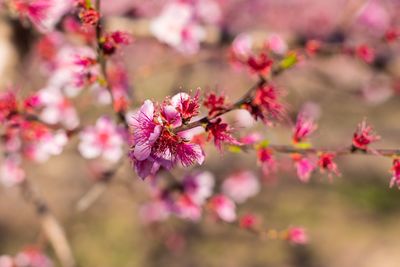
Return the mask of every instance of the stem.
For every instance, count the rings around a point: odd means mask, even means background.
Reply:
[[[338,155],[350,155],[354,154],[367,155],[376,156],[393,157],[400,156],[400,149],[371,149],[365,150],[357,149],[352,146],[348,146],[343,148],[328,148],[324,147],[318,148],[298,148],[288,145],[270,145],[267,147],[278,153],[301,154],[309,154],[328,153],[332,153]]]
[[[72,253],[71,247],[66,237],[65,231],[62,226],[57,219],[51,212],[47,204],[44,199],[40,196],[28,179],[26,179],[21,185],[21,191],[24,198],[27,202],[31,203],[35,207],[37,216],[39,217],[42,228],[46,236],[53,248],[58,259],[63,267],[76,267],[75,259]]]

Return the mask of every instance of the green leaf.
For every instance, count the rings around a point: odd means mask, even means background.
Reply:
[[[228,147],[228,151],[232,152],[233,153],[238,153],[242,152],[242,148],[238,146],[231,145]]]
[[[296,53],[295,52],[291,52],[293,53],[289,53],[280,63],[280,66],[285,69],[287,69],[293,67],[298,61],[298,57]]]

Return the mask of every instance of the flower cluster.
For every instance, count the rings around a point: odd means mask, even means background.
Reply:
[[[160,106],[155,104],[149,100],[146,100],[140,109],[134,116],[131,127],[132,129],[132,149],[130,155],[135,167],[136,171],[140,177],[145,178],[151,174],[154,174],[161,167],[169,170],[176,165],[188,166],[195,163],[202,164],[204,160],[204,153],[199,145],[192,142],[187,132],[181,132],[175,133],[174,129],[181,126],[189,121],[194,116],[198,114],[197,96],[192,97],[184,93],[180,93],[167,100]]]

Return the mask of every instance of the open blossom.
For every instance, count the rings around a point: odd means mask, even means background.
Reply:
[[[375,0],[367,0],[360,10],[358,15],[357,22],[366,27],[368,29],[373,31],[371,32],[380,35],[390,24],[390,16],[389,12],[385,9],[385,5],[381,1]]]
[[[262,53],[258,55],[252,55],[248,58],[247,62],[247,66],[248,66],[251,72],[258,74],[264,75],[268,74],[271,68],[273,63],[272,59],[270,59],[266,53]]]
[[[372,63],[375,59],[375,50],[369,46],[364,44],[359,46],[355,50],[357,58],[358,57],[366,63]]]
[[[221,194],[220,195],[216,195],[211,198],[209,204],[210,210],[220,219],[226,222],[233,222],[237,219],[236,208],[235,204],[231,199]]]
[[[297,175],[300,181],[306,184],[309,180],[313,171],[315,170],[316,166],[312,159],[298,155],[294,155],[293,157],[296,169]]]
[[[314,122],[312,118],[307,118],[303,115],[299,113],[293,132],[293,141],[294,143],[298,143],[303,141],[309,136],[317,129],[317,125]]]
[[[25,146],[25,153],[29,158],[38,162],[44,162],[48,160],[52,155],[57,155],[61,154],[65,145],[67,144],[68,138],[64,130],[59,130],[55,132],[46,131],[41,134],[30,143]]]
[[[211,116],[220,112],[226,109],[228,105],[227,105],[225,96],[223,95],[217,95],[217,94],[213,92],[209,92],[205,97],[203,104],[208,110],[209,112],[207,113]]]
[[[262,147],[258,149],[257,150],[257,156],[259,164],[262,166],[262,171],[265,176],[269,176],[277,171],[277,163],[272,151],[272,150],[267,147]]]
[[[246,229],[255,229],[260,223],[260,219],[256,216],[252,214],[245,214],[239,218],[239,224],[241,228]]]
[[[142,204],[139,210],[139,217],[144,224],[149,224],[158,222],[166,220],[169,216],[170,215],[170,211],[168,207],[164,201],[160,200],[156,200],[148,203]]]
[[[353,145],[355,148],[364,150],[368,149],[368,145],[373,142],[377,141],[381,138],[373,132],[373,128],[369,125],[368,125],[366,120],[363,120],[358,126],[357,130],[356,131],[353,136]]]
[[[11,3],[20,16],[28,18],[37,29],[43,32],[47,32],[53,30],[57,23],[62,17],[72,6],[73,0],[12,0]]]
[[[287,230],[287,235],[286,237],[288,241],[292,244],[301,245],[307,244],[308,242],[308,237],[306,233],[304,228],[298,227],[292,227]]]
[[[194,18],[195,13],[192,5],[183,1],[176,1],[169,3],[165,6],[160,15],[153,20],[150,27],[151,31],[157,39],[175,48],[184,53],[192,54],[198,51],[200,42],[204,40],[205,36],[205,30]]]
[[[182,193],[174,203],[173,209],[175,214],[179,217],[183,219],[194,221],[198,221],[201,217],[202,213],[202,209],[200,205],[199,204],[194,202],[188,195]]]
[[[247,199],[256,195],[260,192],[260,185],[258,179],[252,172],[248,171],[243,171],[231,175],[226,179],[224,181],[222,185],[222,191],[233,200],[238,203],[244,203]]]
[[[320,167],[321,172],[328,172],[330,178],[333,176],[331,175],[335,175],[339,176],[340,174],[337,164],[334,161],[336,155],[332,153],[322,153],[319,157],[318,163],[319,169]]]
[[[249,103],[245,103],[244,106],[256,120],[260,119],[267,125],[271,123],[271,120],[278,119],[282,116],[284,110],[283,106],[279,101],[280,94],[275,86],[271,85],[263,85],[257,88],[256,94],[253,100]]]
[[[0,258],[0,267],[14,267],[14,265],[13,258],[11,256],[5,255],[1,255]],[[1,1],[0,3],[1,5]]]
[[[234,145],[240,145],[241,143],[234,138],[231,134],[232,130],[228,124],[226,123],[222,123],[222,122],[221,118],[219,118],[214,121],[209,122],[205,130],[209,133],[208,138],[209,139],[213,138],[215,146],[221,151],[222,151],[222,143],[228,143]]]
[[[400,190],[400,159],[394,159],[392,169],[391,169],[393,174],[392,178],[390,182],[390,187],[394,187],[392,186],[397,185],[399,188]]]
[[[40,119],[49,124],[56,124],[60,123],[68,129],[72,129],[76,128],[79,124],[79,119],[76,111],[71,102],[67,99],[56,89],[46,88],[39,91],[38,94],[42,108],[40,115]]]
[[[3,185],[8,187],[13,186],[22,182],[25,178],[25,173],[23,169],[21,167],[19,158],[13,157],[7,157],[2,163],[0,167],[0,183]]]
[[[114,54],[117,49],[118,48],[122,45],[128,45],[132,42],[133,38],[132,37],[129,33],[120,31],[114,31],[116,32],[112,32],[105,35],[104,40],[102,47],[104,54],[109,55],[110,55]]]
[[[199,103],[199,97],[200,89],[197,89],[196,94],[192,97],[185,93],[179,93],[172,97],[171,99],[171,103],[174,108],[179,112],[180,116],[183,120],[185,122],[189,120],[193,117],[198,115],[200,106]]]
[[[136,171],[140,177],[144,178],[156,172],[160,166],[170,169],[177,164],[184,166],[188,166],[197,163],[201,164],[204,159],[203,151],[198,144],[192,143],[179,133],[173,133],[171,130],[176,127],[179,127],[182,123],[182,114],[177,110],[182,110],[180,101],[172,101],[173,97],[170,103],[164,102],[162,106],[156,110],[154,105],[150,100],[146,100],[138,112],[134,116],[132,123],[132,136],[133,148],[130,154],[132,160],[135,166]],[[176,99],[182,99],[180,96]]]
[[[122,133],[111,119],[107,117],[100,117],[97,121],[95,126],[91,126],[87,127],[80,133],[80,137],[81,141],[79,145],[79,150],[83,157],[90,159],[92,159],[100,156],[112,162],[115,162],[119,160],[123,154],[122,146],[124,142],[122,135]]]
[[[272,51],[277,54],[282,55],[287,51],[288,47],[288,46],[284,39],[280,35],[275,33],[276,34],[271,34],[267,39],[266,44],[267,48],[268,48]]]
[[[190,197],[193,202],[201,205],[205,203],[206,199],[208,199],[212,194],[215,182],[214,176],[209,172],[205,171],[205,172],[192,173],[186,176],[183,181],[183,185],[185,194]]]

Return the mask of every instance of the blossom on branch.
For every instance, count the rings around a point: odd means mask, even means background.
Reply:
[[[368,125],[366,120],[363,120],[358,126],[356,131],[353,136],[353,142],[352,140],[353,147],[363,150],[367,150],[370,143],[380,140],[380,136],[379,136],[373,132],[373,128],[369,125]]]
[[[118,161],[122,157],[123,153],[122,144],[123,146],[124,142],[122,135],[122,130],[117,128],[115,124],[110,118],[106,117],[100,117],[97,121],[95,126],[89,126],[83,129],[80,134],[80,139],[79,150],[83,157],[90,159],[96,158],[100,156],[109,161],[114,162]]]

